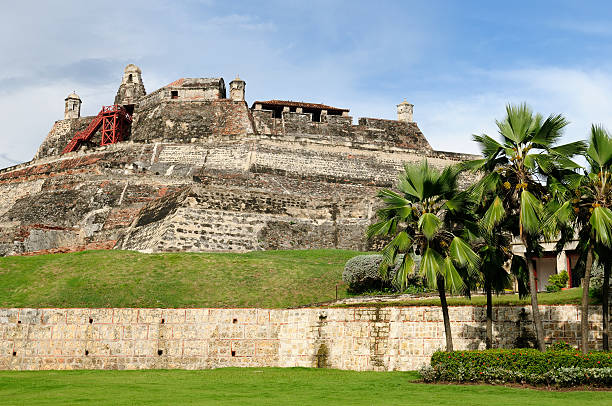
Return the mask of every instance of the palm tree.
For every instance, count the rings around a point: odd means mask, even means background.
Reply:
[[[574,238],[574,233],[578,234],[578,249],[581,254],[580,264],[584,264],[584,271],[581,322],[581,337],[583,354],[588,352],[588,337],[589,329],[588,320],[590,275],[595,257],[604,267],[604,294],[602,300],[603,326],[603,348],[608,351],[608,319],[609,283],[612,247],[612,139],[604,127],[592,125],[591,132],[585,156],[588,164],[588,168],[581,168],[582,172],[565,173],[556,176],[551,188],[551,194],[554,198],[550,204],[554,209],[550,222],[557,224],[551,228],[559,230],[561,236],[558,249],[569,240]]]
[[[512,256],[510,249],[510,240],[507,235],[503,233],[501,227],[495,227],[491,232],[479,226],[476,238],[471,238],[473,248],[479,256],[481,260],[479,271],[482,277],[483,286],[486,296],[486,349],[492,348],[493,336],[493,321],[492,314],[493,310],[492,293],[498,294],[504,291],[505,288],[509,287],[511,282],[510,275],[506,270],[504,265]]]
[[[426,160],[420,164],[405,165],[404,172],[400,174],[398,186],[399,193],[388,189],[381,190],[378,194],[385,206],[376,212],[380,221],[368,227],[367,234],[368,238],[375,236],[394,236],[382,250],[383,259],[381,270],[385,276],[389,266],[395,264],[396,256],[401,253],[405,254],[397,272],[396,283],[404,288],[409,274],[415,272],[415,254],[422,256],[418,270],[432,288],[436,288],[440,297],[443,315],[447,351],[453,351],[451,329],[446,298],[446,291],[459,292],[466,288],[459,272],[464,269],[472,274],[476,273],[479,263],[478,256],[460,236],[462,225],[456,220],[465,195],[457,191],[457,178],[459,171],[457,167],[448,167],[441,172],[429,166]]]
[[[544,207],[542,201],[546,193],[545,183],[549,174],[556,168],[575,168],[579,167],[570,158],[584,150],[584,142],[576,142],[559,146],[555,146],[568,122],[560,115],[552,115],[545,119],[539,114],[534,114],[525,103],[517,106],[507,105],[505,119],[496,122],[501,140],[499,141],[485,134],[472,136],[479,145],[485,158],[467,162],[466,167],[482,172],[483,176],[473,194],[477,201],[482,201],[485,196],[493,194],[494,198],[488,202],[488,207],[482,219],[483,226],[490,231],[507,219],[506,231],[519,238],[524,248],[523,261],[514,260],[514,264],[520,269],[522,261],[528,271],[533,320],[539,349],[545,351],[544,334],[542,322],[538,307],[536,278],[532,258],[540,254],[541,250],[539,242],[543,235],[541,227],[544,219]]]

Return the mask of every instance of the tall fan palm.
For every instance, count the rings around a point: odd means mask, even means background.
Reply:
[[[557,224],[553,229],[560,231],[559,249],[567,241],[575,238],[575,233],[578,233],[578,249],[582,255],[580,263],[584,265],[582,308],[581,320],[582,352],[588,352],[588,335],[589,331],[588,316],[590,276],[594,257],[604,266],[604,294],[602,299],[603,327],[603,348],[608,350],[608,319],[609,283],[612,253],[612,139],[604,127],[592,125],[591,132],[585,156],[589,168],[582,168],[582,172],[564,173],[557,177],[551,185],[551,193],[554,198],[549,204],[554,207],[550,223]]]
[[[446,291],[459,292],[466,288],[459,271],[466,270],[472,275],[477,273],[479,262],[478,256],[460,236],[461,226],[456,217],[461,207],[463,197],[457,190],[458,167],[448,167],[441,172],[431,167],[425,161],[420,164],[412,165],[405,165],[404,172],[400,174],[398,186],[399,193],[386,189],[379,191],[378,196],[384,201],[384,207],[377,212],[380,221],[370,226],[367,231],[368,239],[376,235],[394,237],[382,250],[383,260],[381,270],[385,276],[389,266],[393,265],[398,254],[405,253],[397,273],[396,282],[405,287],[407,276],[415,271],[415,254],[423,255],[418,270],[432,288],[437,288],[441,302],[445,330],[447,351],[453,351],[450,321],[446,299]]]
[[[481,222],[487,230],[492,230],[507,219],[507,231],[519,238],[525,249],[523,261],[513,261],[518,266],[523,262],[528,270],[533,319],[539,349],[545,351],[544,332],[541,318],[538,308],[535,270],[531,258],[540,254],[541,250],[539,243],[543,235],[544,206],[542,201],[547,192],[544,183],[551,172],[559,168],[575,168],[580,167],[569,158],[584,150],[584,142],[576,142],[564,145],[555,146],[568,122],[560,115],[552,115],[545,119],[539,114],[534,114],[526,104],[515,106],[509,104],[506,108],[506,118],[496,122],[501,140],[498,141],[487,135],[474,135],[474,140],[480,145],[484,158],[466,163],[466,167],[483,172],[484,175],[473,192],[477,201],[482,201],[485,196],[491,194],[495,196],[489,203]]]
[[[471,236],[472,246],[481,259],[480,269],[482,283],[486,296],[486,349],[492,348],[493,336],[493,319],[492,315],[493,311],[492,294],[498,294],[511,285],[510,275],[506,270],[504,265],[512,256],[510,249],[510,240],[500,227],[496,227],[489,231],[482,227],[476,228],[477,234]]]

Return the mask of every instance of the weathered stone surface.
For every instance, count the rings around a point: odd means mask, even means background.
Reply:
[[[380,308],[237,309],[0,309],[0,369],[17,370],[61,369],[130,369],[163,368],[201,369],[231,366],[321,367],[354,370],[413,370],[428,362],[432,352],[444,347],[444,331],[440,308],[436,307]],[[485,321],[483,307],[450,307],[455,349],[476,349],[485,347]],[[563,340],[573,345],[579,344],[579,311],[575,305],[542,306],[547,344]],[[494,325],[494,346],[510,348],[519,335],[531,330],[530,307],[497,307]],[[592,348],[601,348],[601,308],[593,306],[590,312]]]
[[[100,130],[76,152],[60,155],[63,149],[75,133],[85,128],[94,117],[73,118],[56,122],[32,161],[0,170],[0,255],[75,251],[90,248],[125,248],[148,251],[239,251],[263,249],[324,248],[369,249],[375,247],[364,239],[364,230],[373,220],[379,203],[375,196],[380,187],[393,187],[405,163],[419,162],[426,157],[434,167],[442,168],[474,156],[433,151],[415,122],[361,118],[356,126],[348,115],[319,114],[315,120],[312,112],[283,111],[275,117],[272,110],[249,109],[242,96],[227,99],[223,78],[184,78],[146,95],[138,67],[128,64],[116,100],[134,112],[129,140],[100,148]],[[464,187],[471,179],[461,179]]]

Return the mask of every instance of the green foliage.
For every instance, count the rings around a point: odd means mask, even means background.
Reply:
[[[587,385],[600,386],[612,386],[612,353],[606,352],[592,352],[584,355],[573,349],[557,351],[553,350],[543,352],[533,349],[497,349],[495,350],[475,351],[435,352],[431,359],[431,367],[423,370],[424,379],[431,381],[483,382],[502,383],[527,383],[537,385],[545,384],[563,386]]]
[[[348,291],[353,294],[369,292],[371,295],[375,292],[385,294],[400,291],[400,284],[396,283],[398,273],[402,271],[402,266],[404,262],[404,255],[398,255],[394,266],[389,269],[385,278],[381,273],[380,266],[383,261],[383,255],[358,255],[348,260],[346,264],[342,275],[342,279],[348,286]],[[423,291],[423,284],[422,277],[413,272],[407,275],[402,275],[399,279],[407,281],[406,290],[408,287],[417,288],[416,291]],[[409,256],[408,260],[413,261],[412,257]]]
[[[548,280],[548,284],[546,288],[547,292],[556,292],[561,290],[567,287],[568,279],[569,281],[569,276],[567,271],[563,270],[562,272],[550,276]]]
[[[397,255],[406,254],[396,275],[397,284],[404,290],[408,285],[406,278],[414,272],[416,265],[414,258],[415,252],[422,253],[423,257],[417,271],[424,277],[430,287],[435,288],[440,277],[445,279],[445,287],[454,292],[462,292],[465,286],[458,268],[466,269],[473,274],[477,270],[479,258],[457,233],[461,234],[458,222],[451,219],[463,205],[464,195],[457,190],[457,178],[460,168],[452,166],[440,171],[431,167],[425,159],[421,164],[405,165],[404,171],[400,176],[398,187],[400,193],[386,189],[379,192],[378,197],[382,199],[384,206],[377,213],[379,221],[368,228],[367,237],[378,235],[394,237],[382,250],[383,260],[381,268],[385,277],[386,268],[395,264]]]
[[[547,351],[575,351],[575,348],[573,347],[568,343],[564,341],[559,341],[555,343],[548,347]]]
[[[599,301],[601,301],[603,293],[604,273],[603,267],[599,264],[595,263],[592,270],[591,274],[589,294],[591,297]],[[611,288],[610,291],[612,291],[612,278],[607,282]]]

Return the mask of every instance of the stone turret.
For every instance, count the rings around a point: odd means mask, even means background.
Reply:
[[[404,100],[403,102],[397,105],[397,109],[398,121],[405,122],[413,122],[413,109],[414,105]]]
[[[245,101],[245,90],[246,82],[241,79],[237,76],[230,84],[230,99],[234,101]]]
[[[128,64],[125,69],[122,82],[118,90],[114,103],[121,105],[134,105],[142,97],[146,95],[146,92],[142,80],[140,68],[133,64]]]
[[[65,106],[64,119],[74,119],[80,117],[80,111],[82,102],[79,96],[74,92],[66,96],[65,102]]]

